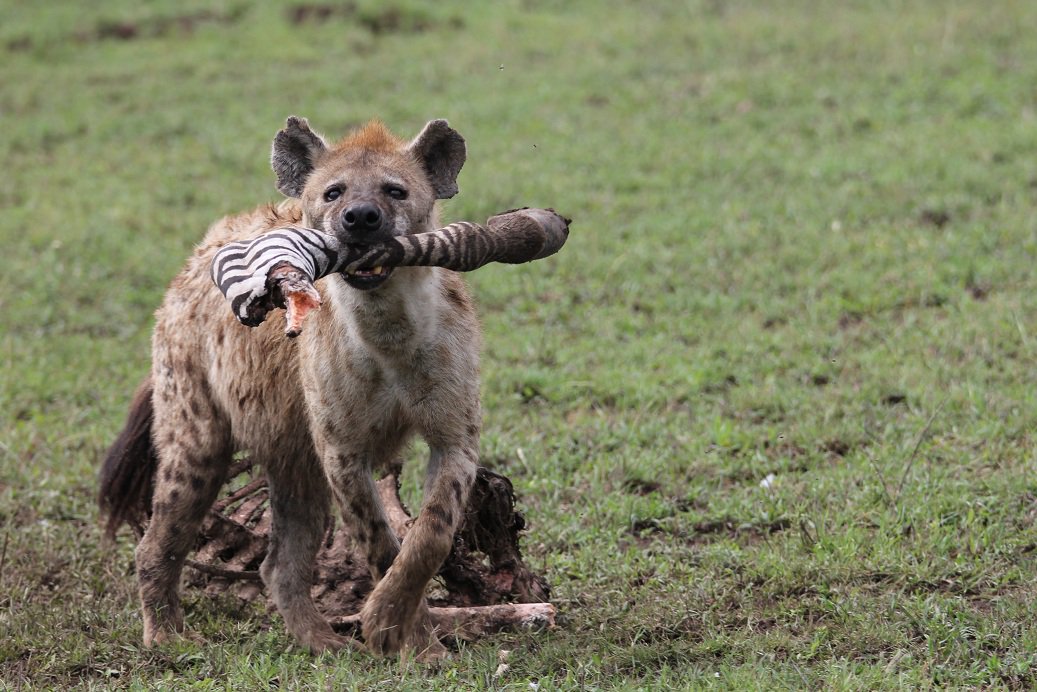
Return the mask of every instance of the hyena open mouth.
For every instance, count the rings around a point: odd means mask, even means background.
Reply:
[[[378,266],[371,269],[358,269],[351,271],[342,272],[342,275],[347,284],[354,288],[361,290],[372,290],[382,285],[390,277],[394,270],[393,268],[381,266]]]

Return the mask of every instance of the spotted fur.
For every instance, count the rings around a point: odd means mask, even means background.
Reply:
[[[432,121],[413,142],[398,141],[380,124],[371,124],[331,147],[302,119],[292,118],[274,141],[272,160],[280,189],[293,199],[216,222],[170,287],[156,315],[151,372],[131,412],[130,424],[104,463],[101,498],[113,519],[129,518],[135,510],[119,489],[149,487],[137,476],[152,473],[151,519],[135,553],[147,646],[158,643],[185,628],[177,587],[186,555],[193,546],[201,520],[219,493],[235,451],[246,450],[267,469],[274,527],[261,575],[289,630],[312,651],[348,646],[317,612],[310,597],[313,564],[332,500],[352,526],[377,584],[362,609],[363,636],[369,649],[383,654],[409,649],[435,657],[443,650],[430,628],[424,589],[449,552],[476,470],[480,424],[479,381],[480,328],[464,281],[454,272],[438,267],[400,267],[384,280],[332,273],[317,285],[323,305],[298,339],[288,340],[271,320],[251,330],[237,321],[209,275],[215,253],[229,242],[254,239],[277,228],[300,225],[321,230],[344,243],[361,241],[344,220],[348,210],[362,204],[379,210],[380,226],[366,229],[364,242],[383,242],[436,228],[435,200],[456,191],[456,177],[464,160],[464,140],[443,121]],[[372,481],[372,471],[394,460],[412,434],[423,436],[430,449],[423,505],[402,547],[390,529]],[[139,450],[153,450],[152,472]]]

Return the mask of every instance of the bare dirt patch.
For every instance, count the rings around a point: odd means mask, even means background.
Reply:
[[[718,537],[725,537],[737,539],[762,539],[770,535],[786,530],[792,526],[792,520],[784,517],[768,522],[744,523],[728,518],[709,520],[697,523],[692,528],[691,543],[709,542]]]
[[[100,19],[92,27],[73,32],[62,39],[82,44],[110,41],[129,41],[176,36],[189,36],[204,25],[219,25],[226,26],[238,23],[245,15],[247,8],[241,5],[225,11],[203,10],[176,15],[136,20]],[[30,36],[26,35],[9,39],[5,45],[8,51],[13,53],[30,51],[40,46],[40,42],[35,40]]]
[[[720,539],[729,538],[740,542],[751,543],[761,540],[792,527],[791,519],[783,517],[767,522],[745,522],[727,517],[698,522],[687,529],[672,525],[667,521],[654,518],[638,519],[632,523],[628,532],[639,544],[645,545],[658,536],[668,536],[680,539],[690,545],[708,544]]]
[[[921,211],[919,215],[919,219],[921,223],[941,229],[951,222],[951,214],[944,209],[928,208]]]
[[[102,20],[91,30],[76,34],[75,38],[81,42],[88,42],[112,40],[123,41],[164,37],[172,35],[185,36],[193,33],[202,26],[207,24],[228,25],[237,23],[244,16],[245,7],[238,7],[224,12],[204,10],[165,17],[158,17],[140,21],[128,21]]]
[[[384,34],[407,34],[420,33],[443,26],[456,29],[465,26],[461,17],[452,17],[447,20],[438,20],[416,11],[392,5],[383,6],[375,10],[361,10],[353,1],[343,3],[301,3],[290,6],[286,11],[287,20],[293,25],[318,24],[334,21],[349,21],[357,24],[376,36]]]

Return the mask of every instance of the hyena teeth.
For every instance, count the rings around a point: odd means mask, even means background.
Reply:
[[[348,273],[352,275],[357,276],[379,276],[387,272],[383,266],[378,266],[371,269],[358,269]]]

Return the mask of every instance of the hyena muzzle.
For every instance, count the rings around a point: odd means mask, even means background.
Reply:
[[[297,340],[286,339],[274,319],[252,330],[237,322],[208,274],[212,256],[226,242],[256,237],[284,225],[300,224],[332,233],[343,242],[372,242],[437,228],[435,200],[453,196],[466,154],[464,139],[443,120],[432,121],[410,142],[400,140],[375,121],[331,146],[302,119],[292,117],[274,139],[272,158],[278,189],[290,199],[216,222],[169,288],[156,315],[151,372],[134,397],[127,425],[109,452],[102,469],[100,501],[109,518],[109,532],[151,513],[136,555],[146,645],[162,642],[185,627],[178,592],[182,567],[204,517],[225,481],[234,453],[245,450],[267,470],[273,527],[261,575],[289,630],[312,651],[341,648],[352,641],[336,634],[315,608],[310,595],[313,566],[333,498],[367,560],[376,584],[361,612],[366,646],[382,654],[408,649],[431,658],[444,652],[430,625],[423,591],[449,552],[475,475],[481,419],[478,381],[480,330],[466,286],[456,273],[436,267],[372,268],[327,277],[319,284],[323,305]],[[386,521],[371,472],[395,459],[412,433],[422,436],[430,448],[422,507],[402,547]]]

